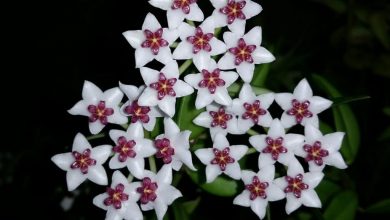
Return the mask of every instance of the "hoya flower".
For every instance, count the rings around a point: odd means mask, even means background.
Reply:
[[[233,100],[232,110],[238,117],[238,129],[244,133],[248,131],[252,127],[256,124],[265,127],[269,127],[272,121],[272,117],[268,111],[269,106],[273,103],[274,99],[274,93],[268,93],[257,96],[253,91],[251,87],[247,82],[242,87],[239,94],[239,98]]]
[[[140,69],[142,77],[144,81],[147,86],[140,96],[138,100],[139,105],[144,106],[157,106],[165,113],[171,118],[175,113],[176,98],[186,96],[190,94],[194,91],[192,87],[183,81],[179,79],[179,72],[178,65],[176,61],[172,61],[167,64],[161,71],[157,71],[146,67]]]
[[[157,175],[149,171],[145,171],[144,176],[140,185],[137,189],[137,191],[140,195],[141,210],[146,211],[155,209],[158,220],[162,220],[168,208],[168,205],[171,205],[177,198],[182,196],[181,192],[171,185],[172,179],[172,169],[170,165],[165,165],[158,171]]]
[[[117,130],[110,130],[109,134],[111,139],[116,143],[113,149],[114,155],[111,159],[108,166],[112,169],[118,169],[122,168],[126,166],[129,170],[132,175],[138,178],[143,175],[144,167],[144,158],[151,156],[156,153],[152,140],[144,139],[144,132],[141,123],[137,123],[133,124],[130,124],[127,131]]]
[[[127,31],[123,33],[123,34],[126,39],[135,50],[136,67],[140,68],[154,59],[164,64],[166,64],[172,60],[172,55],[171,51],[169,47],[178,38],[178,34],[176,30],[166,28],[162,28],[160,24],[154,15],[149,12],[146,17],[141,30]]]
[[[273,183],[275,171],[275,167],[271,165],[261,168],[258,173],[248,170],[242,170],[242,179],[245,185],[245,190],[240,194],[233,200],[233,204],[247,207],[251,207],[252,211],[256,213],[256,214],[260,219],[264,218],[268,201],[276,201],[285,198],[285,193]]]
[[[156,157],[162,159],[165,164],[171,164],[173,169],[177,171],[180,169],[183,163],[192,170],[196,170],[192,162],[192,158],[191,154],[189,150],[190,147],[189,142],[189,138],[192,131],[186,130],[181,133],[179,128],[171,118],[164,118],[164,133],[157,136],[154,142],[154,145],[157,149]]]
[[[279,119],[274,119],[271,124],[267,134],[265,135],[255,135],[250,137],[249,141],[256,150],[260,152],[258,163],[260,169],[269,165],[273,165],[276,161],[287,166],[291,161],[296,161],[296,158],[294,156],[294,149],[302,145],[304,141],[304,136],[297,134],[286,134],[284,129]]]
[[[348,167],[347,166],[339,151],[342,143],[343,138],[345,134],[344,132],[336,132],[324,135],[323,136],[320,130],[311,125],[307,125],[305,128],[305,143],[295,149],[295,154],[301,157],[305,158],[306,162],[308,162],[310,171],[322,171],[325,165],[329,165],[334,166],[340,169],[344,169]]]
[[[123,93],[116,87],[108,90],[103,93],[96,85],[89,81],[85,81],[83,86],[82,95],[83,99],[74,105],[68,112],[73,115],[81,115],[89,117],[89,129],[92,134],[96,134],[100,132],[108,123],[119,124],[124,124],[128,122],[128,118],[120,114],[119,104],[123,97]]]
[[[138,99],[141,94],[145,88],[144,85],[138,88],[132,85],[127,85],[119,83],[120,88],[125,94],[129,100],[121,107],[121,113],[127,116],[131,116],[131,123],[142,123],[143,127],[148,131],[152,131],[155,125],[156,121],[156,117],[162,117],[162,114],[156,106],[152,107],[146,106],[140,106],[138,103]]]
[[[212,21],[214,22],[216,27],[222,27],[227,26],[230,30],[239,34],[243,34],[245,30],[246,20],[251,18],[257,15],[262,11],[262,7],[258,4],[251,0],[210,0],[215,9],[212,15],[208,18],[207,18],[205,22]]]
[[[204,107],[210,104],[214,101],[219,104],[224,105],[231,105],[232,100],[228,93],[227,89],[230,85],[236,81],[238,77],[237,73],[233,72],[223,72],[218,68],[216,63],[214,59],[210,59],[205,62],[195,63],[197,69],[202,73],[193,74],[189,74],[185,76],[184,80],[198,91],[195,103],[196,108],[199,109]]]
[[[319,120],[317,115],[331,106],[332,101],[323,98],[318,96],[314,96],[311,88],[309,84],[306,79],[302,79],[295,88],[293,94],[289,93],[280,93],[275,95],[275,100],[280,106],[284,111],[284,112],[281,118],[282,123],[285,128],[289,128],[296,124],[300,124],[304,126],[310,124],[315,127],[319,127]]]
[[[197,21],[199,22],[204,20],[204,15],[196,2],[198,0],[150,0],[149,3],[155,7],[162,9],[167,11],[167,16],[168,24],[169,28],[173,29],[178,27],[183,21],[185,19],[193,21]]]
[[[55,155],[51,159],[58,167],[67,172],[66,174],[67,186],[69,191],[73,191],[75,189],[83,182],[88,179],[97,184],[102,185],[107,185],[107,175],[105,170],[102,165],[108,158],[111,152],[111,145],[103,145],[92,148],[86,138],[79,132],[75,137],[72,148],[72,152],[59,154]]]
[[[236,69],[238,73],[244,82],[249,82],[252,80],[255,67],[255,64],[269,63],[275,60],[275,57],[266,49],[260,45],[262,40],[262,28],[258,26],[251,29],[248,33],[244,35],[233,32],[225,32],[223,37],[229,51],[219,60],[218,65],[219,68],[224,70],[227,69]]]
[[[209,128],[210,132],[210,136],[213,138],[217,133],[221,133],[225,135],[228,133],[233,134],[237,134],[242,133],[238,130],[237,123],[237,119],[232,112],[228,111],[226,107],[213,104],[211,104],[206,107],[206,111],[198,115],[193,121],[194,124],[204,127]]]
[[[218,133],[214,138],[213,147],[196,150],[195,153],[202,163],[206,165],[206,177],[207,183],[213,182],[217,177],[223,173],[237,180],[241,178],[241,170],[238,161],[244,156],[248,149],[248,147],[244,145],[234,145],[230,146],[229,142],[224,134]]]
[[[113,173],[111,187],[107,187],[106,192],[101,194],[97,196],[93,199],[93,204],[102,209],[107,211],[106,218],[108,220],[116,220],[120,219],[133,220],[142,220],[143,218],[142,212],[136,202],[139,200],[140,196],[136,191],[136,188],[141,184],[137,183],[129,183],[128,179],[119,171],[116,171]]]
[[[317,194],[314,190],[321,181],[324,176],[323,172],[309,172],[305,173],[301,165],[298,161],[294,161],[288,165],[287,176],[281,177],[274,180],[275,184],[286,193],[286,198],[287,200],[285,209],[287,214],[289,214],[297,209],[302,205],[309,207],[321,208],[321,202]]]
[[[193,27],[186,23],[181,24],[178,29],[180,33],[180,37],[181,41],[178,46],[173,53],[173,58],[179,60],[184,60],[193,59],[195,64],[201,62],[208,60],[212,56],[218,55],[224,53],[227,49],[225,44],[214,36],[214,27],[211,21],[207,23],[203,23],[197,27]]]

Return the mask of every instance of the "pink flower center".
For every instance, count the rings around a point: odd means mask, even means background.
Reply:
[[[137,192],[141,194],[141,199],[140,197],[141,204],[146,204],[150,201],[152,201],[152,202],[157,198],[156,191],[158,187],[157,183],[156,182],[152,182],[150,178],[148,177],[144,177],[146,178],[143,178],[141,187],[139,187],[137,188]]]
[[[168,41],[162,38],[163,32],[163,28],[159,28],[156,32],[153,33],[152,31],[148,30],[149,29],[144,30],[144,34],[146,38],[146,39],[141,45],[141,47],[146,48],[150,48],[153,54],[156,55],[158,54],[161,47],[165,47],[169,45]]]
[[[159,78],[159,79],[157,82],[153,83],[150,84],[150,87],[156,90],[157,90],[157,94],[158,100],[161,100],[167,95],[175,97],[176,95],[176,93],[173,87],[177,81],[177,80],[178,79],[174,78],[167,79],[163,73],[160,73]]]
[[[89,105],[87,109],[91,114],[90,118],[89,116],[89,121],[92,122],[94,122],[98,120],[104,125],[108,125],[107,116],[113,115],[114,111],[112,108],[106,108],[105,101],[100,101],[97,106],[93,105]]]
[[[311,113],[308,109],[310,105],[310,102],[306,100],[302,102],[297,101],[299,100],[293,99],[292,102],[292,108],[289,110],[287,112],[288,115],[295,116],[297,124],[301,124],[302,121],[304,117],[309,118],[313,116],[312,111]]]
[[[125,188],[124,185],[120,183],[114,189],[109,187],[108,186],[106,192],[109,196],[104,200],[104,204],[107,206],[111,206],[111,205],[116,209],[121,209],[122,205],[122,202],[127,201],[129,197],[129,195],[123,192]]]
[[[151,109],[147,106],[139,106],[138,104],[138,100],[135,100],[129,105],[124,108],[124,112],[129,115],[131,115],[131,122],[133,123],[137,123],[135,122],[140,121],[143,123],[148,123],[150,119],[148,115]]]
[[[255,200],[258,197],[262,197],[260,198],[266,199],[267,197],[265,190],[269,185],[268,182],[261,182],[257,176],[254,176],[252,180],[252,183],[245,186],[245,187],[249,192],[250,190],[250,198],[251,200]]]
[[[235,65],[240,65],[241,63],[245,61],[249,63],[253,63],[254,61],[252,55],[253,51],[256,49],[256,45],[247,45],[244,39],[242,38],[241,37],[238,41],[237,47],[230,48],[229,51],[231,53],[235,56],[235,61],[234,59]]]
[[[218,164],[222,172],[226,170],[226,166],[230,163],[234,163],[235,161],[235,159],[231,157],[230,156],[230,149],[228,146],[221,151],[215,148],[213,148],[213,151],[215,158],[211,160],[210,164]]]
[[[283,153],[287,153],[288,149],[283,146],[283,138],[281,137],[275,138],[277,139],[273,139],[270,137],[266,137],[265,142],[266,140],[267,145],[262,151],[262,153],[271,153],[271,155],[274,160],[278,160],[279,154]]]
[[[246,102],[243,105],[246,111],[242,116],[243,119],[252,119],[252,121],[256,124],[257,124],[261,115],[265,115],[267,112],[267,111],[261,108],[259,100],[255,100],[252,105]]]
[[[300,198],[301,196],[301,191],[304,190],[308,189],[310,187],[305,183],[303,181],[303,176],[302,174],[298,174],[295,178],[288,176],[285,177],[286,182],[287,180],[288,185],[284,190],[285,193],[290,193],[292,192],[296,198]]]
[[[305,159],[308,162],[314,160],[315,164],[316,164],[319,166],[323,165],[323,157],[325,157],[329,155],[329,152],[321,147],[321,142],[317,141],[312,145],[306,144],[303,147],[304,151],[307,152],[307,155]]]
[[[222,107],[221,106],[217,112],[213,111],[210,111],[209,114],[210,114],[212,118],[211,127],[214,127],[219,126],[224,129],[228,128],[227,127],[227,122],[233,118],[234,117],[230,114],[225,113],[225,109]]]
[[[227,15],[227,22],[228,24],[232,24],[235,20],[237,18],[243,20],[247,19],[246,18],[245,14],[242,11],[246,4],[246,1],[241,1],[237,2],[234,0],[228,0],[228,2],[226,6],[220,9],[220,12],[223,14]]]
[[[220,75],[220,69],[216,68],[213,72],[210,73],[208,70],[204,69],[202,70],[203,80],[201,80],[198,84],[200,88],[208,88],[209,92],[212,94],[214,94],[217,88],[217,87],[221,87],[225,85],[225,81],[219,77]]]
[[[173,149],[170,144],[170,140],[166,138],[161,138],[163,139],[156,139],[154,143],[156,147],[158,150],[156,154],[157,159],[158,158],[162,158],[164,163],[167,164],[171,163],[172,159],[172,157],[175,153],[174,147]]]
[[[133,158],[136,156],[136,152],[133,149],[136,144],[137,143],[133,140],[129,140],[129,141],[123,136],[122,136],[118,138],[118,145],[116,145],[113,149],[114,152],[119,153],[119,155],[118,159],[120,162],[124,162],[126,161],[129,156],[129,158]]]
[[[196,0],[174,0],[172,5],[171,8],[175,10],[176,9],[177,9],[181,8],[183,12],[183,13],[188,14],[190,13],[190,4],[196,3],[198,1]]]
[[[93,166],[96,165],[96,160],[90,157],[91,153],[91,149],[87,149],[80,153],[76,151],[73,151],[72,154],[75,159],[75,160],[71,165],[70,167],[73,169],[80,169],[80,170],[83,174],[87,174],[89,166]]]
[[[199,27],[197,27],[195,31],[195,34],[196,35],[187,37],[187,41],[193,45],[193,53],[196,54],[203,49],[204,50],[209,53],[212,49],[211,44],[210,46],[209,41],[215,36],[213,35],[215,34],[211,33],[204,34],[202,29]]]

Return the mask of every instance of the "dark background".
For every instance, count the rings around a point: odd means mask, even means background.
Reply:
[[[83,80],[90,80],[104,90],[118,85],[118,81],[128,84],[140,85],[142,81],[138,70],[134,68],[134,51],[120,33],[129,30],[139,30],[148,11],[156,14],[164,27],[166,18],[163,12],[149,5],[147,1],[121,0],[60,0],[48,2],[37,2],[20,5],[23,21],[12,27],[21,33],[15,38],[17,47],[9,55],[16,58],[17,63],[12,64],[15,73],[10,72],[12,84],[17,92],[7,91],[6,95],[16,115],[3,114],[4,119],[11,119],[12,124],[8,125],[4,144],[1,149],[0,157],[1,219],[43,218],[48,219],[102,219],[106,213],[92,205],[92,198],[105,189],[90,183],[82,184],[72,209],[65,213],[59,205],[63,197],[75,195],[66,191],[65,173],[56,167],[50,160],[53,155],[67,152],[77,131],[88,135],[87,118],[69,115],[66,111],[81,99]],[[366,207],[380,200],[390,197],[388,184],[389,152],[389,138],[381,135],[389,126],[389,117],[382,110],[390,104],[390,61],[389,20],[390,2],[383,0],[351,0],[347,1],[331,0],[262,0],[263,12],[249,22],[247,26],[261,25],[263,29],[263,45],[272,50],[277,60],[271,66],[267,87],[276,91],[291,91],[299,80],[314,73],[323,76],[346,96],[368,95],[372,99],[355,102],[350,104],[358,120],[361,132],[361,143],[357,159],[346,171],[359,198],[359,208],[356,215],[357,220],[385,216],[364,212]],[[187,178],[183,178],[181,189],[195,197],[201,194],[201,204],[193,215],[193,219],[213,219],[209,213],[214,212],[227,219],[255,218],[250,209],[231,205],[232,198],[220,198],[201,191]],[[285,219],[284,202],[272,203],[273,218]],[[202,1],[206,14],[210,14],[212,9],[208,2]],[[321,219],[317,212],[316,218]]]

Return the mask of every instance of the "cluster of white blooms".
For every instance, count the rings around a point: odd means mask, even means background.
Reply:
[[[85,81],[82,92],[82,100],[69,110],[69,114],[89,116],[89,129],[92,134],[99,134],[108,123],[123,125],[129,123],[128,130],[110,130],[109,135],[114,144],[92,147],[82,134],[77,134],[73,144],[72,152],[55,155],[51,158],[55,164],[66,172],[68,190],[72,191],[87,179],[101,185],[108,185],[108,179],[103,164],[112,156],[108,164],[110,169],[116,170],[113,175],[111,185],[105,192],[95,197],[92,203],[107,211],[106,219],[144,219],[141,210],[145,211],[155,209],[158,219],[163,219],[169,205],[182,194],[172,184],[172,170],[179,171],[183,164],[192,170],[196,170],[193,164],[189,141],[191,130],[181,131],[172,119],[175,114],[176,99],[197,92],[195,107],[199,109],[206,107],[204,111],[192,121],[197,125],[209,128],[214,147],[195,150],[195,154],[206,167],[206,182],[211,182],[223,173],[234,179],[243,181],[246,189],[234,199],[233,204],[250,207],[260,218],[264,217],[268,201],[287,199],[286,210],[288,214],[302,205],[313,207],[320,207],[321,203],[314,189],[324,177],[322,171],[325,165],[332,165],[339,168],[347,168],[339,151],[344,134],[340,132],[324,135],[319,130],[319,122],[317,114],[330,107],[333,102],[314,95],[305,78],[298,84],[293,93],[269,93],[256,95],[250,85],[256,64],[272,62],[275,58],[268,50],[261,46],[262,36],[262,28],[257,26],[246,32],[246,20],[260,13],[262,9],[260,5],[251,0],[209,0],[215,9],[211,16],[205,19],[203,13],[197,4],[197,0],[149,0],[150,4],[167,12],[168,28],[163,28],[153,14],[147,14],[141,30],[125,31],[123,35],[135,50],[135,59],[145,85],[138,87],[119,83],[119,87],[112,88],[104,92],[91,82]],[[242,135],[256,125],[268,128],[268,134],[250,136],[249,142],[259,152],[258,167],[259,171],[241,170],[238,161],[246,155],[248,147],[244,145],[230,145],[227,139],[227,134]],[[192,60],[199,73],[187,74],[181,79],[177,60]],[[160,134],[153,140],[144,137],[144,130],[152,132],[156,123],[156,117],[164,117],[164,134]],[[145,169],[145,158],[154,156],[161,160],[164,164],[157,173]],[[232,99],[226,89],[240,78],[243,82],[238,98]],[[284,110],[282,117],[273,119],[268,109],[274,101]],[[287,167],[287,176],[274,179],[276,161]],[[305,135],[287,133],[286,130],[297,124],[304,126]],[[155,59],[165,66],[160,70],[155,70],[144,66]],[[126,166],[130,174],[140,181],[131,182],[118,170]],[[303,157],[308,163],[309,169],[306,173],[296,156]],[[216,30],[226,27],[230,30],[223,33],[223,41],[217,38]],[[124,95],[129,99],[120,105]],[[222,55],[219,60],[215,60],[216,55]],[[193,21],[201,23],[195,27]]]

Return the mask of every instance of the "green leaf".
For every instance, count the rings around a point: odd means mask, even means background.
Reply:
[[[334,132],[334,129],[328,124],[323,121],[320,121],[320,126],[319,124],[320,131],[324,134],[328,134]]]
[[[197,197],[196,199],[191,201],[183,202],[182,205],[185,211],[190,214],[194,212],[194,211],[198,206],[201,200],[201,197]]]
[[[265,86],[265,82],[269,73],[270,69],[270,65],[269,63],[267,64],[257,65],[257,66],[254,72],[254,76],[252,81],[251,84],[258,87],[263,87]]]
[[[316,0],[316,1],[321,3],[327,6],[333,10],[338,13],[344,13],[346,10],[347,6],[346,1],[342,0]]]
[[[193,123],[194,118],[200,114],[201,112],[205,111],[203,107],[203,109],[199,109],[197,110],[194,105],[196,95],[192,94],[193,95],[186,96],[182,98],[179,102],[179,109],[177,110],[176,117],[176,121],[181,130],[190,130],[191,134],[190,138],[195,138],[197,137],[204,132],[207,130],[203,127],[198,126]]]
[[[333,198],[333,199],[325,211],[323,216],[325,220],[351,220],[355,219],[355,215],[358,205],[358,198],[355,192],[351,191],[344,191]]]
[[[331,101],[333,101],[333,106],[339,105],[342,104],[346,104],[352,102],[364,100],[372,98],[369,96],[354,96],[352,97],[339,97],[335,98]]]
[[[385,107],[383,110],[384,114],[387,114],[385,115],[390,116],[390,107]]]
[[[172,205],[172,206],[174,217],[174,219],[186,220],[190,220],[190,216],[189,215],[182,206],[182,204],[177,202]]]
[[[241,89],[242,85],[237,83],[233,83],[228,89],[229,94],[233,97],[238,95]],[[252,89],[253,89],[255,94],[258,95],[259,95],[271,92],[271,91],[265,88],[263,88],[255,86],[252,85]]]
[[[389,39],[390,37],[388,33],[389,30],[388,25],[386,21],[386,16],[388,16],[384,13],[375,13],[370,17],[369,21],[372,29],[374,33],[384,47],[388,49],[390,48],[390,43]]]
[[[371,213],[390,213],[390,198],[383,200],[376,203],[368,207],[365,211]]]
[[[381,134],[378,139],[378,141],[384,141],[388,139],[390,139],[390,127],[387,127]]]
[[[315,190],[323,203],[327,203],[328,200],[334,195],[341,190],[341,187],[335,183],[331,181],[325,179],[321,181],[321,182],[316,188]]]

